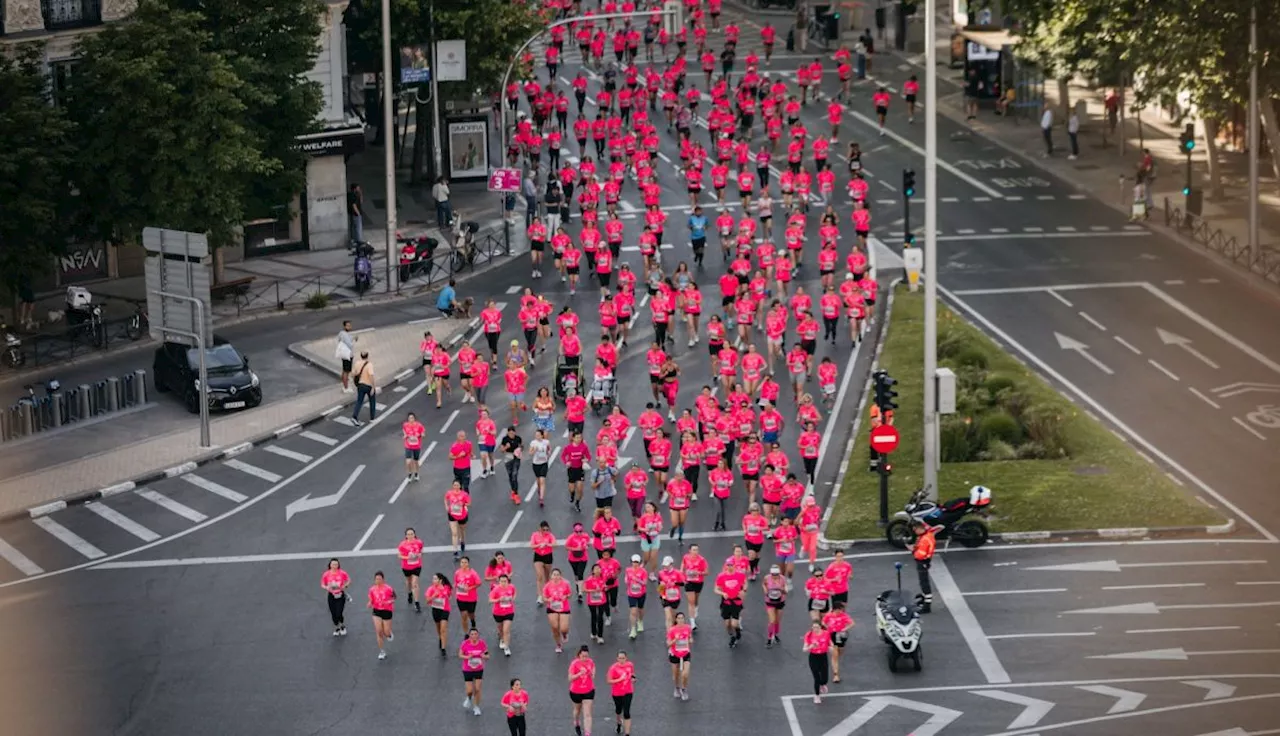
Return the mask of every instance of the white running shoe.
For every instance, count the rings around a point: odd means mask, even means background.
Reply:
[[[673,697],[677,699],[681,698],[681,692],[680,688],[676,687],[673,691]]]
[[[333,632],[332,636],[336,638],[340,636],[340,629],[335,629]]]
[[[472,702],[469,696],[464,698],[463,707],[464,709],[468,709],[472,707]]]
[[[689,701],[689,696],[687,690],[682,688],[680,691],[680,697],[682,701]]]
[[[392,642],[394,639],[394,634],[388,634],[387,638],[386,639],[387,642]]]
[[[381,660],[385,660],[387,656],[385,651],[380,651],[378,655],[378,659]]]
[[[474,716],[478,717],[481,716],[481,710],[479,706],[475,706],[472,711]]]

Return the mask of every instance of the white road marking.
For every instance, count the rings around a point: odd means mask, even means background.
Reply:
[[[234,503],[240,503],[248,499],[245,495],[195,474],[187,474],[180,477],[195,486],[219,496]]]
[[[301,463],[305,463],[310,462],[313,458],[312,456],[290,450],[274,445],[269,445],[263,448],[267,452],[269,452],[278,456],[294,460]]]
[[[3,539],[0,539],[0,556],[20,572],[27,576],[38,575],[44,573],[43,569]]]
[[[957,203],[961,200],[956,197],[940,197],[941,202],[948,203]]]
[[[446,421],[442,425],[439,431],[440,434],[445,434],[452,423],[458,416],[460,414],[460,410],[454,409]]]
[[[1054,706],[1054,702],[997,690],[974,690],[971,694],[990,698],[1021,706],[1025,709],[1006,727],[1010,729],[1016,729],[1034,726],[1042,720]]]
[[[411,481],[406,477],[401,480],[393,494],[390,498],[388,503],[393,505],[400,496],[409,483]]]
[[[1154,589],[1177,588],[1204,587],[1206,583],[1166,583],[1162,584],[1148,584],[1126,585],[1102,586],[1101,590],[1137,590]]]
[[[1037,233],[1044,232],[1043,228],[1037,227],[1031,226],[1033,227],[1024,227],[1022,231],[1029,233]]]
[[[1169,633],[1179,633],[1192,632],[1213,631],[1238,630],[1243,627],[1237,626],[1206,626],[1204,627],[1186,627],[1164,628],[1138,629],[1126,630],[1125,634]]]
[[[940,293],[970,316],[986,331],[1020,354],[1047,376],[1079,398],[1107,421],[1157,458],[1191,482],[1204,493],[1213,498],[1239,518],[1251,526],[1269,542],[1276,543],[1278,538],[1239,507],[1172,458],[1141,436],[1100,403],[1000,328],[945,287],[939,286]],[[1197,321],[1225,335],[1225,332],[1158,289],[1148,284],[1144,285],[1176,305],[1189,316],[1194,315]],[[1280,374],[1280,366],[1273,363],[1256,351],[1232,337],[1238,347],[1251,349],[1254,357],[1275,366],[1276,372]]]
[[[1078,313],[1081,318],[1088,322],[1100,331],[1107,331],[1106,327],[1090,315],[1082,311],[1078,312]]]
[[[507,289],[505,293],[509,295],[517,294],[521,291],[523,287],[519,285],[513,285]]]
[[[302,437],[325,445],[331,447],[338,444],[338,440],[316,432],[308,430],[304,430],[298,435]]]
[[[971,591],[963,592],[964,597],[983,596],[1006,595],[1031,594],[1056,593],[1067,592],[1068,588],[1044,588],[1042,589],[1018,589],[1006,590],[984,591]]]
[[[110,507],[100,503],[89,503],[84,507],[89,511],[95,514],[145,542],[151,542],[161,536]]]
[[[1252,427],[1246,422],[1238,417],[1232,417],[1233,421],[1256,437],[1261,440],[1266,441],[1267,437]]]
[[[258,467],[237,459],[229,459],[224,461],[224,465],[275,484],[281,480],[281,476],[277,474]]]
[[[200,523],[207,519],[206,515],[157,492],[149,489],[142,489],[137,491],[137,495],[156,504],[161,507],[194,523]]]
[[[1057,291],[1050,290],[1046,292],[1056,299],[1069,308],[1073,308],[1073,303],[1068,300],[1064,297],[1060,295]]]
[[[1143,282],[1143,287],[1153,295],[1203,328],[1239,350],[1274,372],[1280,375],[1280,364],[1264,355],[1260,352],[1188,307],[1178,300],[1152,284]]]
[[[1039,195],[1035,198],[1039,201],[1051,201],[1055,199],[1055,195]]]
[[[1236,585],[1244,586],[1263,585],[1280,585],[1280,581],[1237,581]]]
[[[987,638],[993,640],[1016,639],[1051,637],[1076,637],[1093,636],[1096,632],[1051,632],[1045,633],[1024,633],[993,635],[988,635]]]
[[[1116,701],[1108,712],[1108,715],[1112,715],[1136,710],[1147,697],[1144,693],[1136,692],[1103,685],[1094,685],[1092,686],[1081,686],[1077,689],[1116,699]]]
[[[1111,229],[1109,226],[1091,226],[1089,230],[1096,232],[1105,232]]]
[[[1150,365],[1163,373],[1172,380],[1176,382],[1180,381],[1179,377],[1171,371],[1153,359],[1149,359],[1148,361]]]
[[[1012,681],[997,656],[980,624],[951,575],[944,560],[935,559],[931,571],[931,576],[939,596],[946,606],[989,684],[1005,684]]]
[[[834,407],[844,407],[851,377],[854,372],[853,368],[856,364],[863,343],[861,339],[852,349],[847,360],[846,366],[835,399]],[[818,453],[819,458],[825,458],[832,436],[833,430],[838,423],[834,417],[829,417],[823,432],[820,443]],[[812,496],[814,489],[811,485],[806,488],[805,498]],[[871,266],[873,271],[876,265],[873,259]]]
[[[1141,351],[1126,340],[1122,337],[1118,336],[1114,336],[1114,339],[1120,344],[1128,349],[1132,352],[1137,355],[1142,355]]]
[[[1059,232],[1063,232],[1067,233],[1076,232],[1076,228],[1071,226],[1059,226],[1055,229]]]
[[[976,231],[972,229],[957,229],[957,233],[965,235],[974,234]]]
[[[991,201],[991,197],[974,197],[973,200],[975,202],[987,202]],[[997,198],[1002,198],[1002,195],[997,194],[993,195]]]
[[[1072,232],[1032,233],[1009,233],[1007,228],[990,228],[990,234],[971,236],[947,235],[937,237],[938,241],[953,241],[1027,238],[1028,239],[1050,239],[1091,237],[1092,233]],[[1151,234],[1148,230],[1140,232],[1114,232],[1114,236],[1147,236]],[[1044,290],[1050,287],[1038,287],[1034,290]],[[1062,287],[1054,286],[1055,290]]]
[[[95,560],[106,556],[106,553],[47,516],[34,519],[33,522],[57,539],[70,547],[88,559]]]
[[[516,511],[499,542],[499,544],[507,544],[519,521],[523,514],[523,509]]]
[[[378,514],[374,520],[361,537],[355,546],[352,551],[357,552],[361,551],[380,523],[384,519],[384,514]]]
[[[991,228],[989,233],[998,234],[1006,234],[1010,231],[1006,228]]]
[[[628,429],[628,431],[619,447],[619,451],[620,453],[625,451],[630,442],[637,432],[637,428],[633,426]]]
[[[1088,199],[1088,196],[1084,194],[1070,194],[1067,199],[1076,200],[1083,200]]]

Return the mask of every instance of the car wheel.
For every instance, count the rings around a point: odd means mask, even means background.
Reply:
[[[246,408],[255,408],[259,406],[262,402],[263,398],[260,394],[255,398],[253,398],[246,401]]]
[[[185,401],[186,407],[190,413],[197,414],[200,412],[200,399],[198,393],[193,389],[189,389],[185,396]]]

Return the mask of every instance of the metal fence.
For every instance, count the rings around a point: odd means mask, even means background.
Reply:
[[[21,336],[21,344],[15,348],[21,359],[17,368],[29,368],[57,364],[91,353],[111,352],[136,342],[148,333],[144,324],[139,332],[137,315],[76,325],[67,325],[59,330],[48,330],[37,334]]]
[[[1262,244],[1256,251],[1247,244],[1241,244],[1235,236],[1227,234],[1221,229],[1215,227],[1201,216],[1184,211],[1165,197],[1164,202],[1165,224],[1189,236],[1208,250],[1219,255],[1275,284],[1280,284],[1280,251]]]
[[[81,384],[75,388],[47,391],[43,396],[37,395],[35,386],[27,386],[28,396],[0,412],[0,442],[16,441],[44,432],[145,404],[148,396],[146,370],[137,370],[119,377],[113,376],[92,384]]]

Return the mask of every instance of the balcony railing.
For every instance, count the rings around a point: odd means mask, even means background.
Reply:
[[[95,26],[102,23],[101,10],[101,0],[41,0],[41,9],[45,25],[47,30],[60,30]]]

